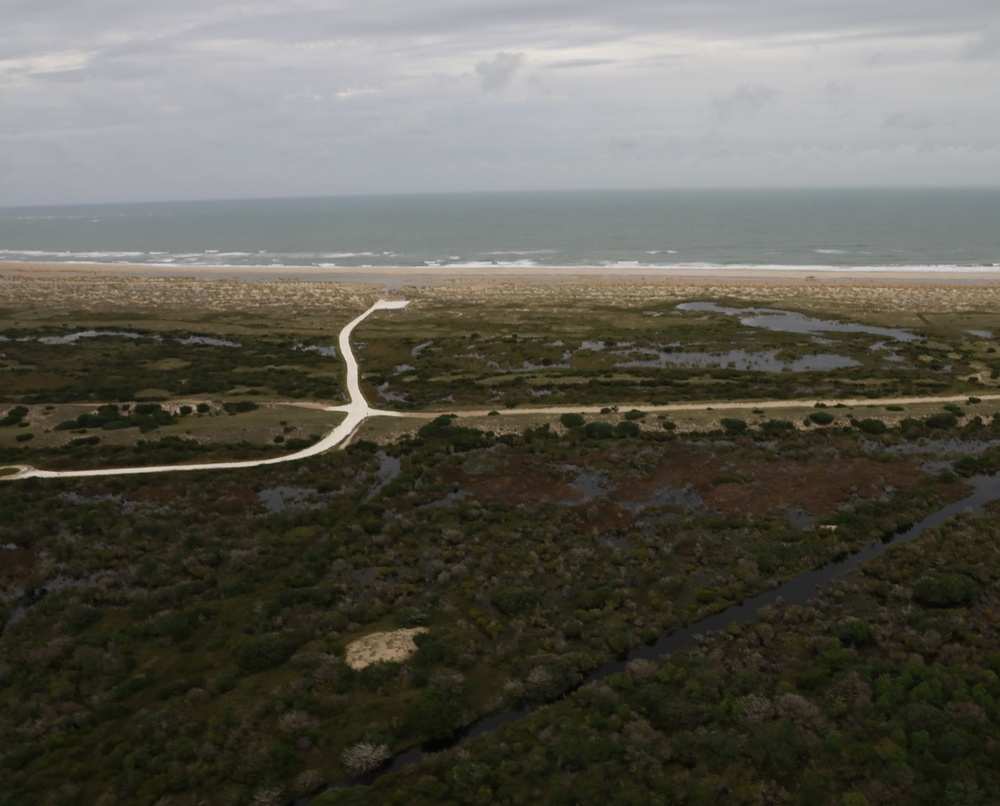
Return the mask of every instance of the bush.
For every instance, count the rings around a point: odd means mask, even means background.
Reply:
[[[640,426],[635,422],[628,419],[617,424],[614,429],[614,432],[616,436],[625,438],[638,436],[640,432]]]
[[[955,414],[951,412],[942,412],[942,413],[931,415],[924,420],[924,424],[927,428],[938,429],[949,429],[957,426],[957,418]]]
[[[495,590],[491,597],[491,603],[497,610],[506,615],[516,614],[537,604],[541,598],[537,590],[528,587],[506,586]]]
[[[375,770],[392,757],[388,746],[383,744],[377,745],[361,742],[344,750],[342,757],[345,767],[351,775],[358,776]]]
[[[722,426],[728,434],[740,434],[745,432],[748,426],[745,420],[734,418],[722,418],[720,421]]]
[[[646,413],[636,409],[626,412],[624,416],[626,420],[635,420],[642,419],[646,417]]]
[[[28,413],[28,408],[24,406],[15,406],[7,412],[5,416],[0,421],[0,426],[8,426],[18,424]]]
[[[796,430],[793,422],[786,420],[770,419],[760,425],[761,430],[765,435],[774,436]]]
[[[830,425],[835,419],[835,415],[827,411],[816,411],[808,414],[808,420],[817,425]]]
[[[604,422],[592,422],[585,425],[584,432],[588,439],[593,439],[597,440],[606,439],[611,439],[614,435],[614,428],[610,423]]]
[[[247,412],[259,409],[259,404],[253,401],[245,400],[240,401],[231,401],[223,403],[223,409],[228,413],[234,415],[240,413]]]
[[[277,667],[286,661],[304,642],[304,637],[296,633],[284,632],[268,634],[252,638],[237,647],[234,653],[234,659],[241,670],[247,673],[254,673]]]
[[[888,429],[886,425],[882,420],[875,418],[867,418],[859,420],[852,418],[850,422],[852,426],[864,433],[874,435],[884,434]]]
[[[561,424],[567,428],[571,428],[582,427],[585,423],[585,419],[581,414],[575,413],[563,413],[559,419]]]
[[[980,595],[980,586],[972,579],[962,574],[952,573],[941,573],[919,579],[913,589],[913,599],[922,605],[930,607],[949,607],[967,605],[974,601]]]

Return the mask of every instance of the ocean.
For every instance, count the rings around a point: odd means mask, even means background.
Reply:
[[[754,268],[831,270],[1000,272],[1000,189],[749,189],[739,190],[585,191],[413,195],[208,201],[0,208],[0,261],[132,264],[172,267],[225,266],[270,266],[276,269],[393,266],[462,268],[515,267],[625,267],[669,273],[670,269]]]

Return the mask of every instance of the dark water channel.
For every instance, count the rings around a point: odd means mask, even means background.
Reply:
[[[693,647],[698,636],[724,629],[729,625],[753,621],[759,609],[776,604],[804,605],[835,576],[881,555],[889,545],[909,542],[923,533],[962,513],[982,514],[984,504],[1000,497],[1000,476],[978,476],[967,480],[975,489],[968,497],[945,506],[908,527],[886,535],[844,558],[833,561],[817,569],[805,572],[772,589],[661,637],[649,644],[634,648],[623,658],[610,661],[598,667],[585,677],[579,686],[586,686],[626,670],[627,664],[634,659],[660,660],[662,656]],[[506,723],[521,719],[533,712],[536,706],[522,705],[493,713],[478,720],[448,739],[427,744],[401,753],[374,773],[362,778],[344,779],[334,784],[334,788],[343,788],[369,783],[376,777],[401,770],[408,764],[418,763],[430,754],[454,748],[472,738],[491,732]],[[295,800],[295,806],[307,806],[311,798]]]

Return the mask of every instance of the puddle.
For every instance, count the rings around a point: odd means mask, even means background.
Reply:
[[[968,329],[965,332],[970,334],[979,338],[988,339],[994,338],[994,335],[991,331],[985,330]]]
[[[12,595],[4,596],[9,600],[14,600],[16,604],[7,623],[11,624],[16,623],[25,617],[29,609],[43,600],[51,592],[74,588],[79,588],[94,584],[99,574],[93,574],[88,577],[80,579],[75,579],[62,575],[57,575],[40,586],[25,589],[15,588]]]
[[[809,514],[804,510],[798,507],[787,507],[784,512],[785,517],[790,527],[797,530],[804,530],[810,528],[817,522],[818,518]]]
[[[888,362],[899,363],[905,362],[905,358],[899,355],[889,343],[884,341],[880,341],[872,344],[870,348],[873,351],[885,351],[888,355],[883,356],[883,360]]]
[[[747,326],[764,328],[774,331],[801,334],[811,334],[819,332],[861,333],[893,338],[903,342],[911,342],[920,339],[917,335],[905,330],[818,319],[796,312],[765,308],[732,308],[721,306],[711,302],[690,302],[677,305],[677,310],[723,314],[739,317],[741,323]]]
[[[336,358],[337,354],[336,347],[332,346],[304,345],[297,345],[294,350],[306,352],[315,352],[324,357],[332,358]]]
[[[111,503],[117,505],[123,513],[133,513],[139,510],[141,504],[126,499],[120,495],[107,494],[92,496],[84,496],[74,492],[64,492],[59,494],[59,498],[74,504],[81,505],[90,505],[102,503]]]
[[[366,494],[366,498],[371,498],[378,494],[385,486],[398,477],[401,471],[401,462],[400,458],[391,456],[382,451],[378,451],[375,455],[379,462],[379,467],[376,472],[377,476],[375,483],[370,486]]]
[[[678,507],[686,511],[692,511],[703,506],[703,500],[699,493],[693,488],[688,487],[684,488],[665,486],[657,490],[651,497],[641,500],[631,501],[627,500],[617,501],[620,505],[629,510],[631,514],[639,516],[646,508]]]
[[[39,343],[49,345],[54,345],[71,344],[82,339],[93,338],[105,336],[120,337],[132,339],[139,339],[146,338],[141,334],[132,332],[99,330],[87,330],[73,333],[62,336],[45,336],[35,339]],[[30,337],[27,339],[18,339],[18,341],[31,341]]]
[[[407,396],[388,391],[389,387],[389,382],[387,381],[377,387],[378,394],[386,401],[391,402],[405,403],[408,402]]]
[[[848,357],[834,354],[816,354],[789,361],[776,358],[777,351],[753,352],[734,350],[719,354],[702,352],[641,350],[640,353],[656,357],[615,363],[615,367],[622,369],[640,367],[663,368],[670,366],[679,367],[718,367],[746,371],[780,372],[785,371],[797,372],[824,371],[860,366],[859,362]]]
[[[450,492],[442,498],[424,505],[422,508],[448,508],[457,507],[463,500],[469,496],[469,493],[465,491]]]
[[[427,348],[433,344],[433,340],[432,340],[419,344],[411,349],[411,357],[416,358]]]
[[[25,337],[14,340],[18,342],[34,342],[47,345],[61,345],[72,344],[83,339],[102,337],[117,337],[140,340],[162,341],[162,337],[156,334],[144,334],[132,332],[104,330],[86,330],[58,336]],[[182,338],[173,338],[174,342],[184,345],[201,345],[240,348],[241,344],[234,341],[206,336],[190,336]],[[300,348],[318,350],[331,348]],[[5,337],[0,337],[3,341],[11,341]]]
[[[606,496],[618,488],[606,473],[599,471],[586,470],[576,465],[566,464],[555,464],[554,468],[560,471],[576,474],[574,480],[568,483],[570,487],[584,496],[588,501],[597,498]]]
[[[278,486],[261,490],[258,494],[258,500],[266,509],[270,513],[281,512],[293,510],[319,509],[326,505],[322,502],[308,500],[316,495],[316,490],[308,488],[285,486]]]
[[[417,370],[416,368],[408,364],[402,364],[394,366],[394,375],[397,375]]]
[[[979,454],[989,449],[1000,447],[1000,440],[992,440],[972,441],[956,439],[935,439],[923,437],[916,441],[903,444],[885,446],[868,441],[861,441],[862,449],[870,453],[880,453],[899,456],[921,456],[928,455],[937,460],[948,458],[955,459],[968,455]],[[950,467],[950,461],[943,464]]]
[[[204,336],[191,336],[189,337],[175,339],[176,342],[186,345],[193,345],[216,346],[235,348],[240,348],[242,344],[229,340]]]

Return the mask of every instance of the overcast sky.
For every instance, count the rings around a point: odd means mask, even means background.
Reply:
[[[992,0],[351,0],[0,0],[0,204],[522,189],[790,185],[1000,185],[1000,7]]]

